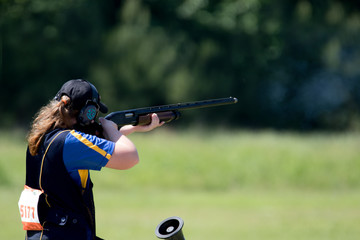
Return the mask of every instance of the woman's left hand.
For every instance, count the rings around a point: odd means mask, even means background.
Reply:
[[[120,128],[120,132],[125,135],[128,135],[134,132],[147,132],[152,130],[163,125],[164,125],[165,122],[160,122],[160,120],[157,114],[155,113],[154,112],[151,116],[151,123],[148,125],[138,125],[134,126],[130,125],[126,125]]]

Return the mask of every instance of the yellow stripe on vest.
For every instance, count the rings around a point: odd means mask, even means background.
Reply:
[[[106,158],[109,159],[111,158],[111,154],[108,154],[107,152],[95,145],[87,139],[82,136],[82,135],[75,132],[75,130],[73,130],[72,129],[71,134],[84,144],[90,148],[97,152]]]
[[[88,170],[78,170],[79,175],[81,180],[81,185],[83,189],[85,189],[87,184],[88,176]]]

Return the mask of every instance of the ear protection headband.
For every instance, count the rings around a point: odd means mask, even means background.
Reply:
[[[94,120],[98,114],[99,110],[98,99],[99,101],[99,95],[96,89],[92,84],[88,82],[90,84],[92,91],[92,96],[91,100],[87,100],[86,104],[85,105],[80,111],[78,117],[78,121],[80,125],[85,126],[90,124],[92,120]]]

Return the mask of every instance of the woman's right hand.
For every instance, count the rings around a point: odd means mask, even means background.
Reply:
[[[110,140],[115,142],[119,138],[121,134],[118,130],[117,124],[110,120],[108,120],[104,118],[99,118],[99,120],[103,129],[103,134],[106,139]]]

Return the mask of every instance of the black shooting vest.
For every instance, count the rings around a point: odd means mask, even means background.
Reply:
[[[45,192],[40,197],[38,207],[39,215],[39,219],[44,228],[43,235],[45,239],[82,239],[91,240],[96,238],[95,229],[95,213],[92,189],[93,185],[91,181],[88,188],[84,191],[78,187],[69,174],[63,162],[63,149],[66,136],[69,134],[69,130],[59,129],[55,129],[45,135],[44,140],[39,150],[37,155],[33,156],[29,153],[29,149],[27,150],[26,165],[26,185],[35,189],[40,189]],[[42,164],[43,155],[46,154]]]

